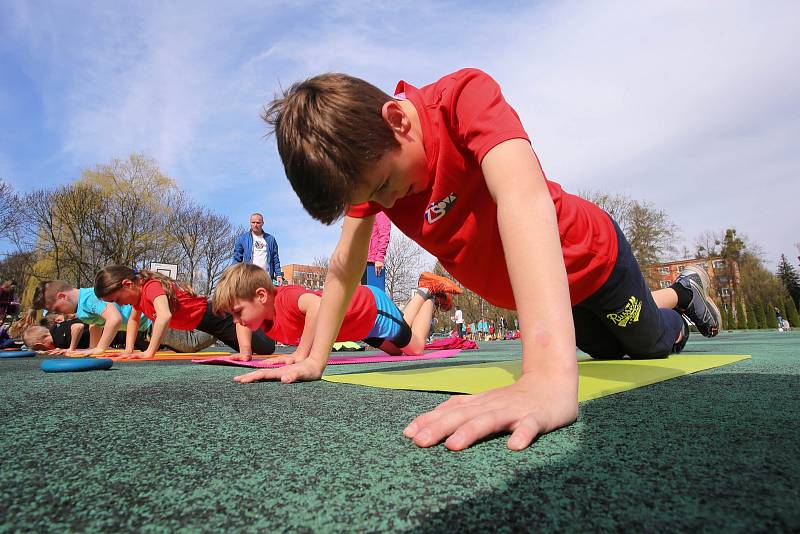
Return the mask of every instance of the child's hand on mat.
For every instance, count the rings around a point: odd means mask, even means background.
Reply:
[[[431,411],[417,417],[404,431],[405,436],[412,439],[419,447],[430,447],[444,440],[446,448],[456,451],[465,449],[481,439],[494,434],[512,432],[507,444],[509,449],[520,450],[527,448],[536,437],[572,423],[577,419],[577,383],[569,376],[554,376],[548,373],[525,373],[512,385],[478,394],[453,396]]]
[[[96,348],[91,349],[80,349],[72,351],[69,351],[66,355],[70,357],[81,357],[96,356],[103,355],[105,351],[103,350],[99,350]]]
[[[229,356],[229,359],[236,361],[251,361],[252,359],[252,353],[234,353]]]
[[[271,357],[267,360],[271,364],[275,364],[282,363],[287,365],[299,362],[307,358],[307,355],[301,354],[296,352],[286,355],[279,355]]]
[[[246,383],[269,380],[276,381],[280,381],[285,384],[291,383],[297,381],[309,381],[318,380],[322,375],[325,365],[318,362],[310,358],[308,358],[296,363],[273,369],[263,369],[234,377],[234,380],[240,383]]]
[[[144,352],[138,351],[134,351],[130,352],[125,352],[121,353],[119,357],[125,359],[151,359],[155,357],[155,353]]]

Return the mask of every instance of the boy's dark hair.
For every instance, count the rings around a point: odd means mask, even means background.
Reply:
[[[344,215],[351,196],[360,183],[363,171],[389,151],[400,146],[392,130],[384,121],[382,115],[383,104],[394,99],[367,81],[340,73],[328,73],[295,83],[279,97],[275,98],[264,110],[262,117],[273,129],[286,175],[306,211],[314,218],[329,225]]]
[[[42,280],[37,286],[34,292],[32,303],[33,309],[48,309],[55,301],[58,293],[74,289],[74,287],[66,282],[59,280]]]

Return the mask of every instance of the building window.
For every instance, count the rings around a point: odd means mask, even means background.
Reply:
[[[715,269],[722,269],[726,267],[726,263],[725,260],[714,260],[711,266]]]
[[[660,286],[662,289],[670,287],[672,284],[672,282],[670,281],[660,281]]]
[[[730,288],[726,287],[722,287],[721,289],[720,287],[720,295],[723,297],[729,297],[730,295]]]
[[[727,276],[716,276],[716,281],[718,285],[727,285],[729,282],[729,277]]]
[[[662,275],[669,275],[670,273],[670,268],[666,266],[661,266],[663,267],[659,267],[658,272]]]
[[[699,268],[702,268],[703,270],[707,270],[707,267],[705,263],[696,263],[695,266]]]
[[[678,267],[678,272],[681,273],[683,272],[686,266],[685,265],[681,265],[679,266]]]

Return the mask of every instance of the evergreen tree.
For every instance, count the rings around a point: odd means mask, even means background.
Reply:
[[[800,327],[800,316],[794,302],[791,298],[788,298],[786,303],[787,307],[787,319],[792,327]]]
[[[781,317],[788,320],[788,311],[786,305],[786,300],[788,299],[781,299],[778,306],[781,314]],[[781,323],[780,325],[779,323],[778,328],[782,327]]]
[[[723,306],[719,307],[719,308],[721,315],[721,320],[720,331],[727,329],[728,323],[728,316],[727,309]]]
[[[743,306],[741,300],[737,299],[735,304],[736,314],[736,329],[747,329],[747,324],[746,322],[747,318],[744,312]]]
[[[800,305],[800,276],[794,268],[788,261],[785,255],[781,255],[781,260],[778,267],[777,275],[788,292],[796,307]]]
[[[747,307],[746,328],[752,330],[759,328],[758,319],[758,313],[757,308],[754,302],[748,300]]]
[[[758,323],[758,329],[768,328],[768,325],[763,304],[759,303],[755,303],[756,309],[756,320]]]
[[[766,323],[766,327],[772,329],[777,329],[778,325],[777,323],[777,319],[775,310],[775,306],[770,301],[767,305]]]
[[[732,308],[727,308],[727,323],[725,323],[726,329],[732,331],[736,329],[736,322],[734,317]]]

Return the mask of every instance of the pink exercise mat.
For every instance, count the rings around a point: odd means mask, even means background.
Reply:
[[[345,356],[331,356],[328,361],[328,365],[337,365],[413,361],[440,359],[453,357],[461,351],[455,348],[454,350],[443,350],[432,353],[428,353],[416,356],[393,356],[383,353],[376,356],[355,357]],[[256,360],[246,361],[246,362],[233,360],[228,357],[220,357],[216,358],[200,359],[191,360],[195,363],[219,365],[226,365],[255,368],[276,368],[285,365],[270,363],[269,359]]]

